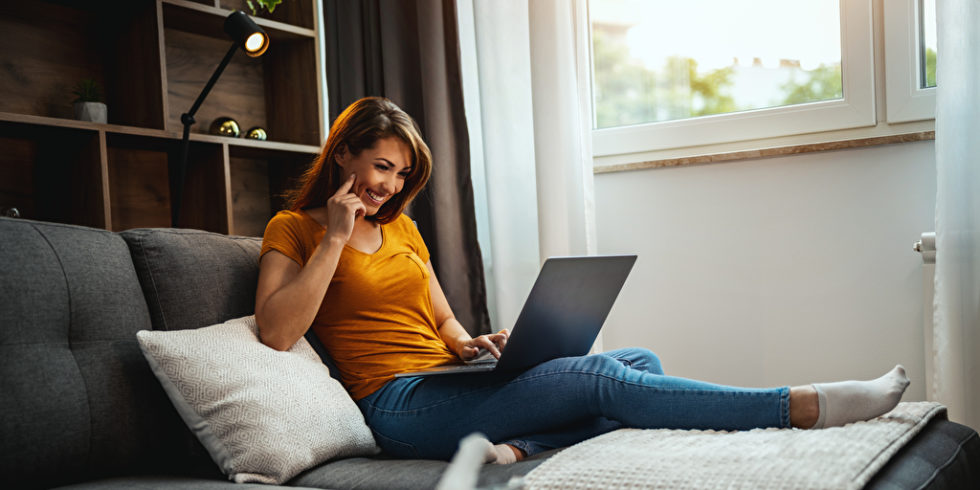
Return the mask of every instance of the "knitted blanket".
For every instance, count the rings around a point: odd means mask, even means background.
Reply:
[[[893,411],[875,419],[822,430],[767,429],[733,432],[720,431],[620,429],[577,444],[553,456],[526,475],[523,483],[527,489],[602,489],[625,488],[702,489],[860,489],[907,442],[934,416],[945,416],[945,406],[932,402],[900,403]]]

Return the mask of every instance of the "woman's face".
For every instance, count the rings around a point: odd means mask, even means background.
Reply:
[[[373,147],[365,149],[358,155],[354,156],[347,152],[337,156],[337,163],[342,169],[342,177],[346,178],[353,173],[356,177],[351,192],[359,197],[367,209],[366,215],[371,216],[376,214],[384,203],[402,190],[406,178],[412,173],[410,148],[398,137],[389,137],[379,140]]]

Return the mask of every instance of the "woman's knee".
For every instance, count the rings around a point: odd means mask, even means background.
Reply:
[[[604,354],[619,360],[625,364],[635,369],[654,374],[664,374],[661,362],[658,356],[648,349],[639,347],[627,348],[610,351]]]

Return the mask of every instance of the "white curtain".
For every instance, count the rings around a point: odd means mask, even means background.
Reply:
[[[481,138],[482,156],[474,154],[473,173],[482,172],[483,182],[474,175],[475,194],[485,193],[485,207],[477,203],[481,242],[487,277],[492,322],[495,328],[512,326],[545,258],[555,255],[585,255],[595,253],[594,206],[592,185],[591,118],[586,10],[585,0],[457,0],[462,52],[464,91],[471,139]],[[473,108],[470,103],[478,93],[479,103]]]
[[[591,134],[591,91],[589,87],[589,44],[586,2],[582,0],[531,0],[529,4],[531,69],[534,116],[534,132],[537,178],[540,251],[542,258],[564,255],[587,255],[595,253],[593,174]]]
[[[936,159],[938,178],[936,220],[936,268],[933,349],[934,374],[932,398],[948,406],[950,419],[980,430],[980,83],[980,3],[976,0],[946,0],[937,2],[938,50],[937,72]]]

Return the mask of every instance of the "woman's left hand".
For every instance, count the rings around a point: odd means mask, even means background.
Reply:
[[[488,351],[495,357],[499,359],[502,351],[505,347],[509,336],[509,331],[505,329],[495,334],[489,334],[483,335],[461,342],[458,346],[457,354],[462,360],[466,361],[476,358],[480,353],[482,348]]]

